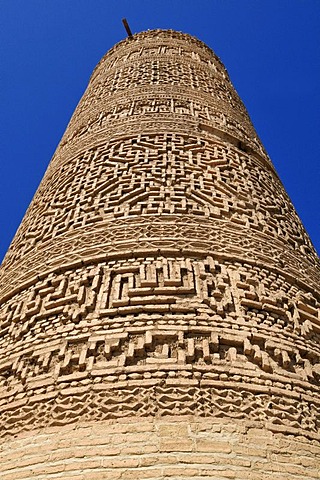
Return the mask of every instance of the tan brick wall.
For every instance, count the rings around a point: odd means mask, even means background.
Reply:
[[[316,442],[320,437],[320,270],[319,259],[278,177],[220,60],[204,43],[180,32],[158,30],[139,33],[112,48],[98,64],[3,262],[0,272],[0,446],[0,479],[182,479],[318,479]]]
[[[60,478],[71,480],[93,479],[128,480],[146,479],[150,480],[177,479],[181,480],[202,479],[299,480],[320,479],[320,445],[303,437],[286,436],[282,434],[274,434],[266,430],[247,426],[239,422],[228,423],[224,420],[194,419],[190,417],[175,417],[164,420],[145,419],[111,423],[85,424],[81,426],[57,427],[39,431],[36,435],[24,434],[13,440],[8,440],[0,446],[0,480],[26,480],[33,479],[42,480]]]

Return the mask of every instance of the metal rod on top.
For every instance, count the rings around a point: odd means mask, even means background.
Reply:
[[[133,36],[131,30],[127,21],[126,18],[123,18],[122,21],[123,24],[127,33],[129,38],[131,38]]]

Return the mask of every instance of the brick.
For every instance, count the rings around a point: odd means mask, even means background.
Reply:
[[[163,480],[162,468],[156,469],[158,468],[151,468],[146,470],[141,470],[137,469],[130,471],[127,470],[122,472],[120,476],[121,480],[140,480],[144,479],[153,480]]]
[[[32,470],[25,470],[22,472],[16,471],[9,473],[3,473],[1,476],[1,480],[24,480],[29,477],[26,477],[27,474],[30,477],[32,474]]]
[[[126,468],[124,469],[139,467],[139,458],[137,457],[117,457],[119,458],[109,459],[103,459],[102,464],[105,467],[109,469],[112,468]]]
[[[178,456],[159,454],[160,455],[150,456],[143,456],[139,457],[139,466],[142,467],[146,467],[160,465],[170,465],[179,463]]]
[[[90,477],[94,480],[117,480],[121,479],[122,472],[121,471],[117,472],[117,471],[113,469],[112,471],[104,469],[102,472],[94,471],[94,473],[90,473],[89,475],[94,475],[94,477]],[[89,480],[88,474],[84,474],[84,480]]]
[[[232,451],[237,454],[238,454],[252,458],[253,457],[261,457],[266,458],[267,456],[267,450],[264,445],[260,447],[262,448],[258,448],[258,445],[254,444],[254,445],[247,446],[249,445],[232,445]]]
[[[201,476],[208,477],[210,478],[212,476],[213,478],[230,479],[235,479],[237,474],[237,470],[231,470],[225,467],[223,468],[218,470],[214,469],[203,469],[199,472]]]
[[[160,443],[160,451],[163,452],[169,452],[174,451],[172,452],[179,451],[192,451],[193,447],[193,443],[190,441],[177,441],[171,440],[166,441],[162,440]]]
[[[63,463],[53,464],[49,463],[40,465],[37,465],[33,466],[32,472],[37,475],[51,475],[57,473],[61,473],[65,470],[65,466]]]
[[[199,452],[203,452],[222,453],[220,452],[226,453],[230,453],[231,451],[231,447],[228,443],[221,441],[206,439],[197,439],[196,442],[196,450]]]
[[[159,432],[160,437],[175,437],[173,438],[187,437],[188,435],[188,426],[185,424],[173,423],[175,424],[159,424],[158,428]]]
[[[163,475],[169,477],[184,477],[184,478],[188,476],[190,477],[194,477],[198,475],[199,473],[199,469],[197,468],[192,468],[184,466],[169,467],[165,466],[164,468],[163,466]]]
[[[97,469],[101,467],[102,465],[102,460],[98,458],[98,459],[84,459],[73,461],[72,458],[67,462],[66,461],[64,465],[64,469],[67,473],[67,471],[73,471],[89,469]]]
[[[155,445],[150,445],[141,443],[134,445],[130,444],[128,447],[125,443],[120,446],[119,452],[120,450],[122,455],[136,455],[151,454],[159,451],[159,447],[155,441]]]

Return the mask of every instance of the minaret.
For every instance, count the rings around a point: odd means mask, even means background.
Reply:
[[[320,267],[316,253],[284,189],[219,58],[201,40],[173,31],[154,30],[133,35],[114,46],[99,62],[3,262],[1,271],[0,328],[0,478],[4,480],[85,479],[157,480],[168,479],[319,479],[320,377]]]

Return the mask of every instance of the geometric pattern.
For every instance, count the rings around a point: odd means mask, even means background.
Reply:
[[[169,31],[153,31],[137,34],[112,48],[96,67],[86,91],[79,104],[2,264],[0,275],[0,436],[7,437],[38,428],[126,418],[183,415],[250,421],[271,431],[316,440],[320,437],[320,269],[318,257],[280,181],[220,60],[205,44],[187,35]]]

